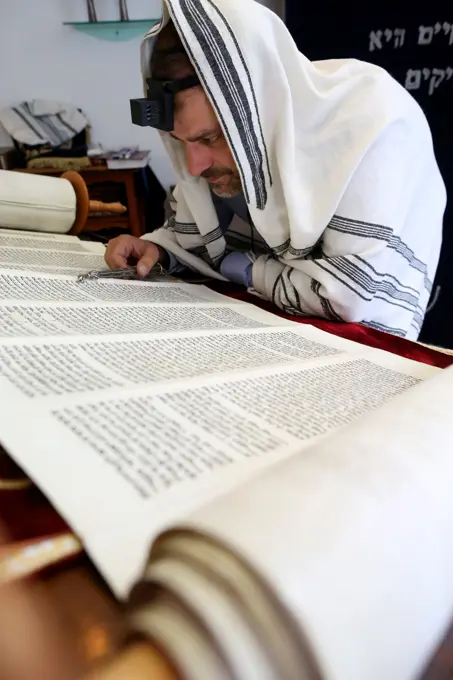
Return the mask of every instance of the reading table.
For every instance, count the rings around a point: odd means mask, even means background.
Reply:
[[[68,560],[38,572],[36,576],[42,584],[51,602],[57,611],[70,646],[82,669],[89,670],[100,662],[112,657],[123,641],[125,632],[120,606],[115,600],[81,548]],[[55,537],[70,532],[68,528],[44,497],[7,458],[3,452],[0,456],[0,520],[8,531],[9,549],[14,550],[18,542]],[[353,324],[336,324],[315,320],[308,320],[322,329],[362,343],[443,368],[453,364],[453,357],[442,354],[419,345]],[[443,643],[420,680],[451,680],[453,676],[453,620],[452,627]],[[0,573],[5,551],[4,547],[0,552]],[[246,299],[260,305],[261,301]]]

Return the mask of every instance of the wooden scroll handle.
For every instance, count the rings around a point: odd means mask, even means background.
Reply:
[[[85,182],[81,175],[74,171],[67,171],[61,177],[61,179],[65,179],[69,181],[73,187],[76,197],[76,216],[75,221],[69,233],[72,235],[77,235],[82,231],[87,221],[89,213],[89,193]]]

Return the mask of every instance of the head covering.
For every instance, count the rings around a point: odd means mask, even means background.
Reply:
[[[143,78],[150,77],[150,62],[155,39],[162,27],[172,20],[218,117],[240,173],[244,192],[254,223],[270,245],[280,253],[290,239],[296,251],[308,249],[318,240],[333,215],[350,177],[370,144],[388,124],[387,116],[376,118],[376,110],[382,108],[382,99],[391,98],[392,83],[385,73],[375,66],[352,60],[311,62],[301,54],[285,25],[275,13],[253,0],[163,0],[162,21],[148,33],[142,49]],[[180,182],[194,186],[204,185],[207,181],[189,176],[181,144],[164,133],[164,138]]]
[[[372,64],[351,59],[311,62],[300,52],[285,25],[276,14],[254,0],[163,0],[162,21],[146,36],[142,51],[144,78],[149,77],[150,59],[155,38],[167,21],[172,20],[219,120],[240,173],[244,195],[255,227],[273,251],[274,262],[260,258],[254,267],[254,287],[282,308],[351,321],[379,321],[380,327],[403,334],[419,332],[430,294],[439,256],[446,191],[434,157],[431,133],[424,114],[411,95],[384,70]],[[177,221],[200,236],[215,270],[225,253],[225,239],[216,232],[217,219],[207,181],[189,176],[182,144],[162,132],[179,180]],[[158,234],[153,240],[169,249],[168,240]],[[293,269],[293,276],[274,265],[276,261]],[[400,309],[384,306],[396,296]],[[184,262],[184,242],[175,238],[182,247],[177,254]],[[317,246],[322,247],[320,260],[312,255]],[[407,303],[409,288],[416,293]],[[363,261],[351,260],[358,254]],[[402,319],[402,304],[407,311]]]
[[[219,120],[240,172],[245,197],[255,223],[271,246],[280,248],[289,240],[292,231],[299,233],[297,250],[311,247],[328,224],[350,176],[371,142],[387,124],[386,118],[375,119],[377,99],[385,98],[390,79],[374,65],[350,60],[312,63],[300,53],[286,26],[276,14],[254,0],[163,0],[162,20],[146,37],[142,52],[143,76],[150,77],[151,54],[156,36],[169,20],[173,21]],[[179,180],[200,186],[206,180],[193,178],[188,174],[181,145],[164,134]],[[297,229],[302,221],[305,229]]]

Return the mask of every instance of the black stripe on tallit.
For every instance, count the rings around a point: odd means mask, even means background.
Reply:
[[[337,231],[348,233],[352,235],[375,238],[379,240],[389,241],[393,234],[393,230],[389,227],[382,225],[355,220],[337,215],[334,215],[328,227]]]
[[[197,256],[202,257],[209,257],[210,260],[209,252],[208,252],[207,248],[203,245],[204,246],[195,246],[192,248],[188,248],[187,251],[188,252]]]
[[[397,300],[406,304],[414,308],[418,305],[419,299],[419,294],[414,295],[408,291],[401,290],[391,282],[383,279],[377,281],[365,271],[353,263],[346,257],[337,257],[327,258],[325,262],[346,276],[363,290],[374,296],[379,293],[387,295],[393,300]]]
[[[64,119],[61,113],[56,114],[56,115],[59,120],[74,136],[78,134],[78,132],[69,122]]]
[[[18,115],[27,126],[29,128],[35,133],[44,144],[46,140],[43,139],[43,131],[34,126],[32,122],[28,120],[28,119],[20,109],[19,107],[13,107],[13,111]]]
[[[288,307],[293,308],[294,306],[289,296],[288,290],[286,286],[285,279],[285,271],[284,269],[281,275],[281,284],[285,295],[287,300],[287,304],[286,307]],[[290,285],[292,285],[290,281]]]
[[[289,248],[291,243],[290,238],[281,245],[276,247],[271,248],[277,257],[281,256],[287,252]]]
[[[39,116],[39,123],[44,130],[47,130],[47,134],[49,138],[51,146],[55,148],[63,144],[67,140],[62,138],[55,129],[55,127],[50,123],[48,114],[43,116]],[[29,102],[23,104],[24,108],[27,112],[30,117],[34,117],[30,109]]]
[[[196,224],[182,223],[175,221],[173,227],[175,232],[180,234],[195,235],[200,235],[199,229]]]
[[[288,274],[288,279],[291,284],[293,287],[298,309],[300,309],[302,312],[302,308],[300,296],[298,291],[296,287],[291,278],[292,273],[293,275],[294,269],[290,269],[290,270]]]
[[[54,139],[56,143],[52,145],[58,148],[69,141],[67,133],[64,133],[58,129],[58,128],[54,123],[51,118],[51,116],[41,116],[40,121],[41,125],[46,126],[48,130],[52,134]]]
[[[335,215],[328,226],[329,229],[342,233],[363,238],[369,238],[386,242],[389,249],[393,250],[403,257],[413,269],[424,275],[424,284],[427,291],[431,294],[433,285],[429,278],[427,265],[415,256],[415,254],[412,250],[400,237],[395,235],[390,227],[350,219]]]
[[[321,261],[315,259],[314,263],[321,269],[326,272],[340,283],[357,295],[362,299],[367,302],[371,302],[372,298],[373,297],[365,296],[348,283],[341,278],[335,273],[321,264]]]
[[[328,299],[321,295],[320,291],[321,285],[320,283],[313,279],[312,278],[311,288],[312,292],[319,298],[325,317],[328,319],[336,321],[343,321],[343,319],[336,313]]]
[[[380,323],[374,322],[361,322],[361,325],[368,327],[374,330],[382,331],[390,334],[405,338],[407,334],[405,330],[393,328]]]
[[[390,274],[386,274],[379,272],[369,263],[360,256],[355,254],[351,255],[363,265],[370,269],[373,273],[380,277],[391,279],[401,288],[399,289],[405,289],[413,293],[418,296],[419,295],[419,291],[411,286],[408,286],[399,281],[394,275]]]
[[[217,228],[210,232],[204,235],[202,235],[203,241],[204,239],[205,244],[210,244],[221,239],[223,236],[222,228],[218,227]]]
[[[311,254],[315,246],[307,247],[309,248],[300,249],[296,249],[291,246],[290,245],[289,250],[290,255],[303,259],[303,258],[307,258],[307,256]]]
[[[324,261],[336,269],[337,274],[321,265],[319,261],[315,261],[315,263],[360,297],[368,302],[374,299],[380,300],[392,306],[398,307],[414,314],[414,308],[418,302],[411,304],[408,300],[404,300],[394,295],[392,296],[387,290],[379,288],[376,290],[365,285],[359,279],[357,274],[362,270],[350,268],[342,268],[337,261],[335,264],[334,260],[344,260],[347,258],[332,258]],[[350,283],[339,277],[339,272],[348,278]],[[360,288],[365,293],[369,293],[369,296],[365,296],[355,287],[352,284]],[[391,299],[381,296],[384,294],[388,295]],[[348,260],[349,266],[351,264]]]
[[[207,60],[214,76],[236,124],[238,133],[246,156],[249,162],[257,209],[263,210],[267,203],[268,196],[264,171],[264,152],[260,145],[254,126],[252,111],[242,82],[232,57],[219,30],[201,4],[200,0],[180,0],[180,5],[185,17]]]
[[[242,53],[237,40],[231,28],[217,6],[210,0],[208,0],[209,3],[221,18],[224,23],[226,28],[229,33],[231,38],[235,45],[248,79],[251,93],[258,122],[262,145],[265,153],[266,163],[270,186],[273,186],[273,179],[270,166],[269,156],[265,140],[260,117],[259,114],[259,110],[250,72]]]
[[[174,0],[167,0],[167,4],[172,14],[172,19],[178,31],[181,40],[193,66],[194,66],[205,91],[209,95],[210,99],[213,104],[225,135],[227,139],[240,175],[246,203],[250,203],[250,197],[243,170],[232,139],[227,127],[221,111],[217,105],[215,98],[203,73],[199,66],[194,54],[185,36],[182,28],[173,8]]]

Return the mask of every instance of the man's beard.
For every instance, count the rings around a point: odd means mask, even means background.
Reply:
[[[232,198],[242,193],[242,185],[239,173],[237,170],[232,170],[229,168],[212,168],[202,173],[201,176],[206,179],[217,179],[221,180],[218,184],[214,183],[210,183],[211,189],[216,195],[222,198]]]

